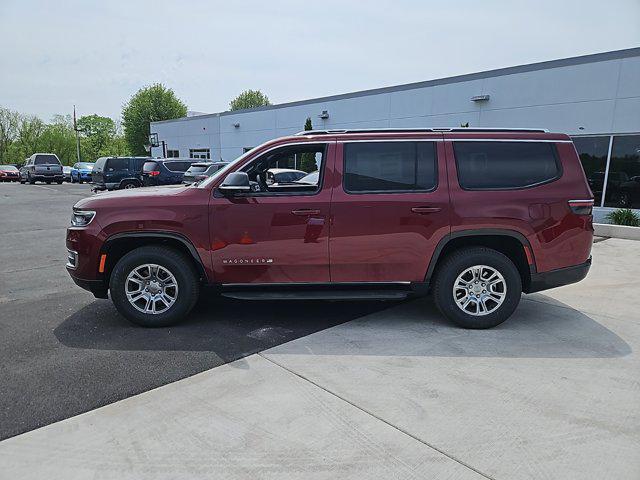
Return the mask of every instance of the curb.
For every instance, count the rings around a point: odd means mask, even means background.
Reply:
[[[594,235],[603,237],[627,239],[632,240],[640,240],[640,227],[622,226],[623,225],[604,224],[594,223]]]

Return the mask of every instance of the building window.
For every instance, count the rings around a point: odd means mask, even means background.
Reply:
[[[640,208],[640,135],[622,135],[613,137],[613,141],[606,186],[604,207]]]
[[[190,158],[205,160],[209,160],[211,158],[210,155],[210,149],[206,148],[207,149],[191,149],[189,150],[189,154]]]
[[[592,137],[574,137],[573,141],[580,158],[582,166],[595,199],[595,205],[600,207],[602,200],[602,195],[609,148],[611,140],[611,136],[594,136]]]
[[[175,149],[168,149],[167,152],[167,158],[177,158],[181,155],[179,155],[179,150]]]

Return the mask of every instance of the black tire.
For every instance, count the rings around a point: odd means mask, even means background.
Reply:
[[[474,329],[485,329],[494,327],[502,323],[512,315],[519,303],[522,291],[522,283],[520,273],[512,261],[502,253],[486,247],[468,247],[455,251],[448,255],[438,267],[434,282],[433,295],[437,307],[442,314],[457,325],[463,328]],[[461,274],[467,269],[477,265],[485,265],[494,269],[502,275],[506,284],[506,294],[502,303],[493,311],[484,315],[475,315],[464,311],[455,301],[453,288],[457,278]]]
[[[139,185],[137,182],[133,181],[125,181],[121,183],[120,188],[121,189],[130,189],[139,187]]]
[[[110,280],[110,290],[111,298],[117,309],[125,318],[138,325],[146,327],[163,327],[175,324],[185,319],[197,301],[199,294],[199,280],[198,275],[191,259],[174,249],[162,246],[143,246],[128,253],[119,260],[113,270]],[[130,303],[125,292],[125,282],[130,272],[137,267],[148,263],[160,265],[171,272],[174,276],[178,285],[177,301],[164,312],[156,314],[145,313],[138,310]]]
[[[27,177],[28,181],[31,185],[34,185],[36,183],[35,179],[32,178],[30,174],[30,172]]]

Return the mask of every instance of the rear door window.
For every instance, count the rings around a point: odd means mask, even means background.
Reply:
[[[435,142],[402,142],[368,142],[346,143],[344,149],[344,188],[347,193],[382,193],[432,191],[437,185],[437,175]]]
[[[525,188],[547,183],[556,179],[561,175],[561,169],[556,154],[555,145],[549,142],[469,141],[453,141],[459,183],[462,188],[469,190],[497,190]]]

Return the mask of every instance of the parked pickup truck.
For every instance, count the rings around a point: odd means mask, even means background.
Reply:
[[[33,184],[37,181],[43,181],[49,184],[54,181],[59,184],[63,184],[64,176],[61,163],[56,154],[48,153],[35,153],[28,158],[25,164],[20,170],[20,183],[24,184],[26,182]]]

